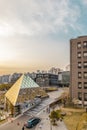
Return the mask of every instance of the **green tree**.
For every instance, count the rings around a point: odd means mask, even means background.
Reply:
[[[61,113],[60,112],[62,111],[58,110],[54,111],[54,109],[49,116],[53,125],[58,125],[56,124],[57,122],[61,117]]]

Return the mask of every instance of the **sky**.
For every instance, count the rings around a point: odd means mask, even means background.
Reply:
[[[75,38],[82,35],[87,35],[87,0],[0,0],[0,74],[4,74],[16,72],[32,72],[38,70],[47,70],[51,68],[51,67],[62,68],[62,69],[69,64],[70,60],[70,57],[69,42],[71,38]]]

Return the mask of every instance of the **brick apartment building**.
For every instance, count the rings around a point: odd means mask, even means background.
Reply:
[[[83,106],[87,105],[87,36],[80,36],[80,37],[73,39],[70,40],[70,78],[71,76],[70,81],[70,95],[72,100],[75,99],[79,99],[79,103],[83,105],[81,106]]]

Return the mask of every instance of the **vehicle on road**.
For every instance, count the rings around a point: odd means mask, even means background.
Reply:
[[[37,125],[41,120],[41,119],[37,117],[33,117],[29,119],[26,124],[26,128],[31,128]]]

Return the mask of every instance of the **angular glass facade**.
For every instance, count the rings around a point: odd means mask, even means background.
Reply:
[[[22,75],[13,86],[9,89],[5,95],[6,98],[10,101],[13,106],[17,105],[16,104],[19,93],[19,92],[21,89],[30,88],[36,88],[40,86],[34,82],[29,76],[23,75]]]

